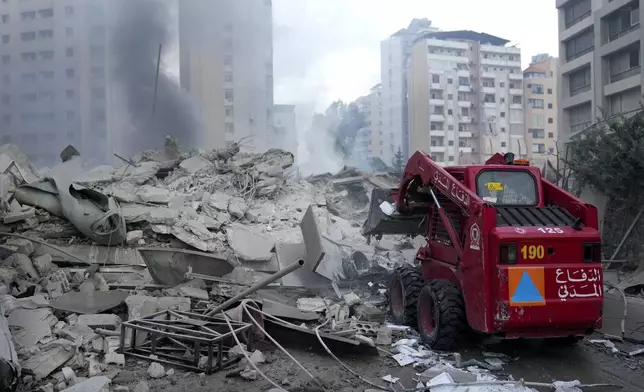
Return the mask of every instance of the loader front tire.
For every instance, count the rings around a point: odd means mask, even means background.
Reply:
[[[418,330],[423,342],[435,350],[448,351],[455,349],[462,338],[467,329],[467,324],[464,301],[459,288],[453,283],[447,280],[433,280],[426,283],[421,290],[417,302]]]
[[[416,267],[409,265],[405,265],[396,269],[393,273],[390,280],[388,294],[390,307],[393,320],[397,325],[405,325],[413,327],[417,326],[417,320],[416,316],[418,295],[423,285],[423,279],[421,271]]]

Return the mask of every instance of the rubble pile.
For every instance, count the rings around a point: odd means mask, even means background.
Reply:
[[[272,149],[260,154],[241,153],[239,143],[223,150],[182,152],[173,138],[167,138],[163,151],[144,151],[131,158],[118,157],[124,164],[83,169],[81,154],[70,146],[61,153],[61,164],[38,172],[15,146],[0,146],[0,328],[6,337],[0,345],[0,379],[8,389],[55,391],[147,391],[154,379],[177,384],[179,371],[195,371],[203,382],[215,371],[226,371],[226,377],[253,381],[264,377],[270,359],[252,344],[258,340],[274,343],[281,350],[290,345],[377,356],[384,351],[394,364],[423,370],[420,386],[462,382],[477,383],[497,380],[490,372],[502,370],[505,359],[493,358],[486,361],[462,361],[458,355],[438,354],[422,346],[414,330],[386,322],[385,277],[395,266],[411,261],[425,239],[392,236],[368,245],[361,232],[373,188],[394,188],[396,180],[386,175],[361,173],[351,168],[302,180],[292,172],[293,153]],[[523,387],[496,381],[495,390],[524,391]],[[131,376],[130,370],[145,367],[146,381]],[[388,374],[382,378],[387,388],[399,380]],[[291,387],[291,382],[282,381],[280,390]]]

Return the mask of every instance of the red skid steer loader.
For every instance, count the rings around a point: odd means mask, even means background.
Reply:
[[[597,209],[542,178],[539,168],[528,166],[527,160],[514,160],[513,154],[496,154],[483,165],[441,167],[423,152],[417,152],[408,160],[399,189],[375,189],[372,194],[369,216],[362,229],[365,236],[379,238],[386,234],[424,235],[427,243],[417,251],[414,263],[398,268],[393,274],[389,288],[389,301],[394,321],[417,328],[424,342],[436,350],[452,350],[468,330],[506,338],[540,338],[555,339],[564,344],[573,344],[602,325],[603,293],[600,238]]]

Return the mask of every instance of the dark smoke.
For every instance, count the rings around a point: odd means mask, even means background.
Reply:
[[[126,135],[129,154],[145,149],[156,148],[162,145],[166,135],[177,137],[182,145],[189,147],[197,147],[200,127],[194,106],[187,95],[180,88],[164,71],[162,66],[159,74],[155,107],[153,106],[158,53],[160,44],[167,49],[171,41],[169,11],[165,3],[157,0],[119,0],[117,24],[113,37],[114,78],[125,93],[125,105],[130,117],[130,121],[136,130],[134,135]]]

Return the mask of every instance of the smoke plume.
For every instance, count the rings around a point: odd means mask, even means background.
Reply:
[[[168,48],[171,42],[170,17],[166,3],[155,0],[119,0],[117,23],[112,39],[114,66],[113,78],[119,85],[125,99],[124,106],[129,116],[130,123],[135,129],[134,134],[125,136],[129,153],[151,148],[156,148],[163,144],[165,135],[177,137],[183,146],[197,147],[201,128],[194,106],[189,98],[164,70],[160,66],[155,100],[155,86],[159,48]]]

